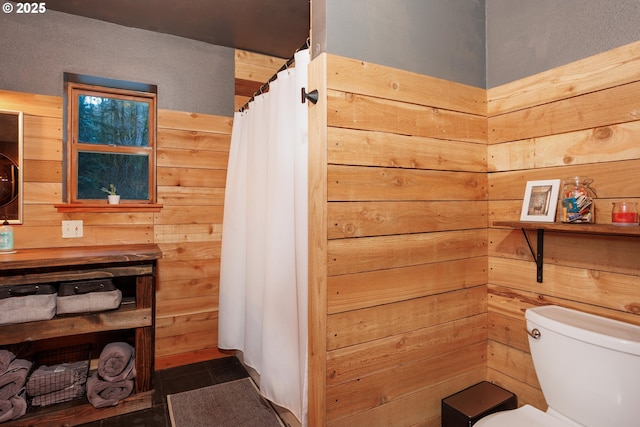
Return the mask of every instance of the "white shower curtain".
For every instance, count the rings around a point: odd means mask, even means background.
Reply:
[[[242,350],[245,363],[260,373],[260,390],[265,397],[277,404],[288,409],[306,426],[307,410],[307,326],[308,218],[307,176],[308,138],[307,104],[301,102],[301,88],[306,87],[309,50],[295,53],[295,67],[279,72],[276,80],[271,83],[268,92],[256,97],[245,111],[236,113],[234,118],[226,184],[221,259],[218,343],[220,348]]]

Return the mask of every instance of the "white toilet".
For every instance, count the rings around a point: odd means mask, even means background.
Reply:
[[[529,405],[525,405],[517,409],[492,414],[479,420],[473,427],[640,427],[640,326],[634,325],[552,305],[528,309],[525,314],[530,347],[535,369],[548,406],[547,412],[543,412]]]

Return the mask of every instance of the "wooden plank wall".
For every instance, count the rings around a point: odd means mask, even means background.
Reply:
[[[440,426],[440,399],[485,378],[487,325],[486,309],[487,247],[486,99],[484,90],[354,60],[323,54],[312,62],[309,89],[321,88],[321,102],[310,108],[310,181],[311,191],[310,282],[311,296],[310,424],[336,426],[371,425]]]
[[[237,49],[235,52],[235,111],[239,110],[260,88],[264,84],[268,81],[281,66],[286,63],[287,59],[263,55],[252,52]]]
[[[160,264],[156,314],[157,365],[159,369],[214,358],[234,353],[229,351],[219,351],[217,347],[219,274],[225,181],[233,118],[163,110],[159,115],[158,136],[158,200],[165,206],[154,218],[154,238],[163,251],[164,257]],[[236,49],[235,58],[235,103],[237,108],[245,103],[261,85],[269,79],[285,60]]]
[[[488,90],[489,168],[489,224],[495,220],[518,220],[526,181],[530,180],[560,178],[582,175],[593,178],[598,197],[596,201],[596,223],[611,223],[611,202],[623,200],[640,202],[640,118],[638,114],[638,100],[640,96],[640,41],[500,87]],[[626,321],[640,325],[640,271],[638,267],[640,239],[634,238],[547,232],[545,236],[544,259],[544,283],[536,283],[535,264],[520,230],[502,229],[491,227],[489,231],[489,305],[488,379],[516,393],[520,404],[528,403],[546,411],[546,405],[532,364],[525,332],[524,309],[543,304],[556,304]],[[530,237],[535,249],[535,232]]]
[[[149,243],[158,243],[163,253],[163,259],[159,261],[157,295],[156,367],[161,368],[218,356],[217,343],[217,304],[222,210],[232,118],[159,110],[157,165],[158,177],[158,202],[164,205],[160,213],[59,213],[53,205],[62,202],[62,127],[62,98],[14,92],[0,91],[0,109],[24,111],[24,224],[14,227],[16,248],[52,247]],[[84,237],[76,239],[61,239],[61,220],[83,220]]]
[[[157,162],[158,184],[158,201],[163,204],[162,210],[154,215],[154,241],[160,246],[164,257],[159,263],[156,311],[156,364],[159,369],[219,357],[217,335],[219,274],[224,195],[232,122],[232,118],[171,111],[160,111],[158,123],[158,142]]]

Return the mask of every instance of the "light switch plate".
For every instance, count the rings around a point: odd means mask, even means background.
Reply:
[[[62,220],[62,238],[79,238],[83,237],[83,220]]]

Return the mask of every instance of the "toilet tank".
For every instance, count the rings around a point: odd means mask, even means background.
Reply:
[[[552,305],[527,309],[525,314],[529,336],[529,342],[536,373],[549,408],[547,413],[566,418],[587,427],[635,427],[640,426],[640,340],[640,326],[630,324],[578,311]],[[530,336],[536,328],[540,334],[537,339]]]

